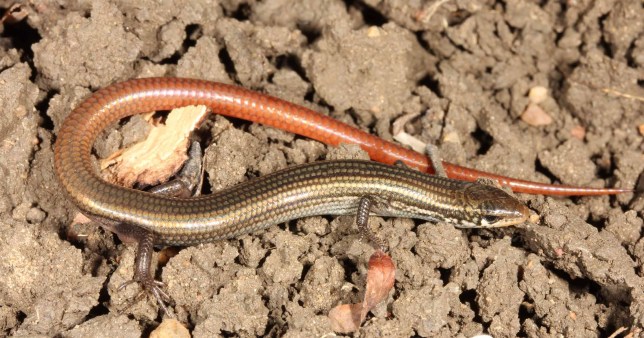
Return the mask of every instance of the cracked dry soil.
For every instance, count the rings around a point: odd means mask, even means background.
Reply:
[[[446,161],[522,179],[597,187],[610,186],[634,188],[644,169],[643,125],[644,11],[638,1],[441,1],[365,0],[361,1],[211,0],[190,1],[44,0],[24,2],[21,9],[28,15],[20,22],[3,19],[0,47],[0,335],[126,337],[148,336],[161,319],[154,303],[144,299],[127,308],[138,289],[115,290],[118,285],[132,276],[134,250],[97,226],[72,225],[75,209],[62,193],[53,170],[52,146],[64,117],[92,91],[118,81],[136,77],[165,76],[195,77],[240,85],[301,104],[391,140],[391,126],[401,115],[418,114],[403,129],[423,142],[439,144]],[[491,230],[459,230],[449,225],[372,217],[371,224],[387,243],[398,269],[395,288],[388,301],[375,309],[355,337],[470,337],[483,331],[497,337],[607,337],[618,331],[617,337],[636,337],[644,322],[644,259],[643,202],[642,195],[624,194],[610,197],[558,198],[520,194],[519,198],[540,216],[538,223]],[[352,217],[313,217],[284,224],[232,240],[160,252],[160,276],[174,300],[176,315],[193,336],[267,336],[312,337],[332,334],[325,314],[336,304],[353,302],[359,297],[371,248],[361,240]],[[214,116],[196,133],[206,146],[208,187],[212,191],[295,164],[334,158],[365,158],[365,154],[354,146],[330,147],[311,140],[244,121]],[[144,136],[141,120],[133,117],[107,130],[95,143],[95,154],[102,158]],[[530,103],[530,89],[540,86],[548,90],[538,107],[552,119],[550,124],[533,126],[520,118]],[[13,2],[0,0],[0,12],[6,14]]]

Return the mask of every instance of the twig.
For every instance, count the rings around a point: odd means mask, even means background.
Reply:
[[[644,97],[642,97],[625,93],[617,91],[617,90],[610,88],[602,88],[601,90],[606,93],[611,94],[622,97],[633,99],[644,102]]]
[[[437,0],[425,9],[420,12],[417,17],[417,20],[422,23],[428,23],[431,17],[433,16],[440,6],[451,0]]]

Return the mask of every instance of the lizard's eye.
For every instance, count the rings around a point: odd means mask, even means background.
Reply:
[[[489,225],[492,225],[499,221],[503,217],[491,215],[486,215],[482,217],[482,220]]]

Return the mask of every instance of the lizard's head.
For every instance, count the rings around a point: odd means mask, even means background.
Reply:
[[[500,189],[495,187],[483,184],[473,184],[464,190],[464,206],[466,210],[466,215],[471,215],[466,219],[460,220],[458,226],[469,228],[480,228],[501,227],[515,225],[522,223],[528,220],[530,213],[529,209],[522,203],[507,193]]]

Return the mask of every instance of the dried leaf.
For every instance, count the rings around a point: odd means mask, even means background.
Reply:
[[[386,299],[393,286],[395,279],[395,265],[389,256],[382,251],[378,250],[370,257],[367,275],[364,299],[361,303],[353,304],[346,304],[338,305],[329,312],[329,318],[331,322],[332,329],[336,332],[341,333],[348,333],[357,331],[362,323],[365,319],[368,312],[381,302]]]
[[[367,278],[365,296],[363,304],[363,308],[362,319],[364,320],[368,311],[369,311],[379,303],[387,298],[389,292],[393,287],[395,279],[395,266],[389,255],[379,250],[370,257]]]
[[[355,304],[342,304],[337,306],[330,310],[328,316],[331,322],[331,327],[334,332],[341,333],[350,333],[358,330],[362,321],[361,319],[362,303]]]
[[[100,162],[101,169],[107,169],[104,174],[109,181],[131,188],[136,182],[143,185],[155,185],[166,180],[179,170],[187,158],[186,151],[190,144],[189,139],[190,133],[199,126],[207,114],[206,106],[189,106],[172,110],[168,116],[165,124],[154,126],[146,139],[124,150],[118,151]]]

